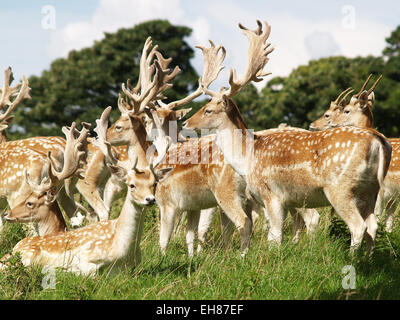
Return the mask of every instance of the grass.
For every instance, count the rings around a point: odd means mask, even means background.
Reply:
[[[45,275],[39,267],[23,268],[18,257],[14,257],[10,269],[0,272],[0,299],[252,299],[400,299],[400,293],[400,231],[395,228],[392,234],[378,232],[376,249],[372,257],[366,256],[364,247],[354,255],[349,254],[350,235],[342,220],[330,217],[330,209],[326,208],[320,210],[322,217],[318,231],[313,237],[303,234],[297,245],[291,242],[291,222],[290,217],[285,225],[285,237],[281,248],[268,246],[267,233],[262,231],[262,221],[257,221],[250,249],[246,258],[241,258],[239,253],[240,239],[236,233],[228,249],[220,248],[220,236],[219,219],[215,219],[205,250],[190,260],[187,255],[183,228],[175,234],[168,249],[167,255],[163,258],[159,252],[158,237],[159,214],[155,207],[148,210],[146,218],[146,228],[142,242],[142,263],[134,270],[126,270],[111,276],[106,270],[93,278],[56,271],[56,285],[54,289],[43,289],[42,282]],[[0,256],[11,251],[16,242],[24,236],[24,229],[19,224],[6,224],[4,232],[0,237]],[[342,274],[342,268],[347,265],[354,266],[356,274],[356,289],[343,289],[342,281],[346,274]],[[120,203],[113,207],[114,218],[120,207]]]

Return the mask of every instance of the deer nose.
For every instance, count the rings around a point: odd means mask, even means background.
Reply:
[[[15,218],[11,218],[9,215],[9,212],[6,212],[3,216],[3,218],[7,221],[13,221],[14,219]]]
[[[149,196],[145,198],[146,202],[149,204],[153,204],[155,203],[155,199],[154,196]]]

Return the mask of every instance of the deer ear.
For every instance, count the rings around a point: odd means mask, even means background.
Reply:
[[[231,103],[228,97],[224,94],[222,96],[222,103],[223,109],[226,113],[227,112],[229,111],[231,107]]]
[[[176,116],[177,120],[180,120],[186,116],[186,114],[188,114],[192,109],[193,108],[188,108],[186,109],[182,109],[175,111]]]
[[[360,106],[359,107],[363,109],[367,105],[368,101],[368,92],[364,90],[360,95],[358,98]]]
[[[126,178],[127,172],[123,167],[117,166],[107,163],[107,165],[110,169],[112,174],[119,180],[123,182],[125,182]]]
[[[155,173],[156,176],[155,177],[157,181],[162,181],[168,177],[172,171],[173,169],[173,167],[166,167],[168,168],[163,168],[159,170],[158,169]]]
[[[372,103],[372,105],[375,101],[375,96],[374,92],[371,92],[369,96],[368,97],[368,101]]]

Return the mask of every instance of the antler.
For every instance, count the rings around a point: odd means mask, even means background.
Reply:
[[[125,102],[120,95],[118,103],[121,112],[132,112],[136,114],[143,112],[145,107],[152,101],[165,98],[161,93],[172,86],[169,82],[180,72],[180,68],[177,65],[171,73],[168,67],[172,59],[166,59],[156,50],[158,47],[157,45],[153,47],[149,54],[146,54],[152,45],[151,37],[148,37],[143,48],[140,64],[140,70],[139,81],[136,87],[132,90],[129,81],[126,88],[123,83],[122,90],[128,99]],[[152,64],[153,59],[156,54],[157,58]],[[133,108],[127,108],[126,105],[127,105]]]
[[[364,83],[362,87],[359,92],[355,95],[353,95],[353,97],[358,98],[365,89],[370,80],[372,76],[372,74],[370,74],[367,79]]]
[[[229,79],[230,88],[226,89],[222,88],[219,93],[208,91],[206,93],[212,96],[220,97],[224,95],[232,97],[236,94],[251,81],[259,82],[263,80],[262,78],[272,73],[269,72],[264,72],[263,69],[269,60],[268,56],[275,48],[269,48],[272,43],[265,43],[269,36],[271,31],[270,25],[264,21],[264,31],[262,31],[262,25],[261,21],[257,20],[258,27],[254,30],[250,30],[239,23],[239,27],[248,38],[249,42],[248,57],[246,70],[244,76],[240,79],[237,78],[236,70],[231,68]]]
[[[336,104],[339,108],[343,108],[345,106],[347,97],[352,93],[354,92],[354,89],[350,88],[348,88],[340,94],[338,98],[337,98],[335,102]],[[339,99],[342,94],[343,94],[346,93],[340,100]]]
[[[93,131],[97,133],[96,139],[93,139],[93,144],[100,149],[105,156],[108,162],[114,165],[117,165],[119,161],[115,158],[113,153],[111,144],[107,140],[107,136],[108,118],[113,107],[109,106],[103,112],[100,118],[96,120],[96,127]]]
[[[379,77],[371,87],[368,91],[368,95],[371,94],[381,79],[382,79],[383,75],[380,75]]]
[[[24,171],[25,180],[32,190],[38,193],[46,192],[58,185],[60,181],[67,179],[74,175],[82,179],[83,165],[86,159],[87,153],[87,138],[89,131],[86,126],[79,132],[79,136],[75,137],[77,131],[75,122],[73,122],[70,128],[63,127],[62,130],[66,137],[66,146],[64,152],[64,161],[62,170],[60,172],[55,169],[57,166],[51,156],[50,150],[47,155],[46,171],[47,173],[42,180],[38,183],[32,181],[27,170]]]
[[[18,104],[24,99],[31,99],[29,92],[32,89],[28,86],[29,82],[24,75],[22,79],[22,82],[11,88],[10,85],[13,80],[13,75],[11,67],[10,67],[5,70],[4,75],[4,82],[3,87],[1,91],[0,104],[0,109],[4,109],[7,105],[9,107],[4,113],[0,115],[0,122],[6,121],[9,116],[13,111]],[[15,96],[17,97],[11,103],[11,98]]]
[[[211,46],[208,48],[197,45],[195,47],[202,50],[203,58],[204,68],[202,77],[199,78],[199,85],[197,89],[185,98],[166,104],[159,100],[157,101],[159,106],[163,108],[171,109],[171,110],[182,106],[187,104],[202,94],[218,76],[221,71],[224,67],[222,65],[226,55],[226,50],[222,45],[216,46],[213,41],[209,40]]]
[[[82,166],[83,166],[86,160],[87,154],[87,138],[90,131],[84,126],[76,138],[76,125],[74,121],[70,128],[63,126],[62,131],[66,137],[66,144],[64,152],[64,161],[62,170],[60,172],[55,169],[54,161],[51,157],[51,152],[48,153],[48,158],[52,165],[50,166],[51,176],[51,180],[58,184],[58,182],[67,179],[73,175],[83,178],[82,174],[83,172]]]

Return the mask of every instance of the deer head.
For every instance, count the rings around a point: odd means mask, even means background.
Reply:
[[[264,30],[262,30],[263,24],[257,19],[258,28],[255,30],[250,30],[239,23],[239,27],[248,38],[249,42],[248,57],[246,70],[244,76],[239,79],[234,69],[230,70],[229,82],[230,86],[228,89],[223,87],[219,92],[215,92],[203,87],[204,93],[208,94],[212,99],[194,115],[183,124],[183,128],[192,129],[213,129],[220,128],[223,123],[233,122],[241,126],[245,124],[235,104],[231,98],[239,93],[246,85],[252,81],[258,82],[263,80],[264,77],[270,74],[269,72],[264,72],[263,69],[269,60],[268,56],[273,50],[273,48],[269,48],[271,44],[266,42],[270,34],[271,28],[266,21],[264,24]]]
[[[153,143],[158,154],[152,156],[148,162],[149,166],[142,168],[138,168],[138,157],[135,157],[131,162],[130,168],[127,168],[118,160],[114,156],[111,149],[111,144],[107,140],[107,133],[108,117],[111,107],[109,107],[103,111],[100,119],[96,120],[96,127],[94,131],[97,133],[97,137],[93,142],[104,154],[107,161],[107,165],[110,169],[114,177],[128,186],[128,195],[132,201],[138,205],[150,205],[154,203],[155,199],[154,195],[157,182],[161,181],[167,177],[173,168],[167,168],[157,169],[157,167],[164,159],[170,144],[170,138],[165,136],[160,127],[159,128],[160,134]]]
[[[365,90],[368,83],[373,75],[369,75],[369,76],[358,93],[352,96],[349,103],[346,102],[347,96],[355,90],[348,91],[345,96],[341,99],[339,103],[335,103],[335,107],[333,112],[330,115],[329,121],[326,121],[321,118],[313,122],[310,126],[313,130],[322,130],[342,126],[350,126],[367,127],[371,128],[373,125],[373,117],[372,108],[375,98],[373,90],[374,90],[382,77],[381,75],[370,88],[371,89]]]
[[[80,176],[87,152],[86,148],[87,146],[86,141],[89,130],[85,128],[80,131],[78,137],[75,127],[75,123],[73,123],[71,128],[63,127],[62,131],[67,137],[62,168],[59,168],[59,164],[52,156],[50,151],[47,155],[46,162],[42,168],[41,178],[39,182],[32,181],[27,170],[24,171],[25,182],[31,189],[30,195],[19,204],[13,208],[5,215],[5,219],[9,221],[27,222],[36,221],[40,221],[48,218],[53,213],[57,215],[61,213],[57,204],[55,201],[60,187],[62,186],[61,182],[73,176]]]

